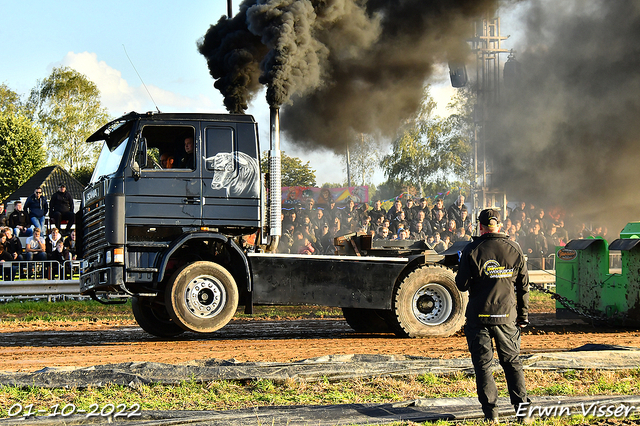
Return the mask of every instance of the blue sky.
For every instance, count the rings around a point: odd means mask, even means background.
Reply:
[[[190,0],[183,2],[160,0],[61,1],[0,0],[0,82],[17,92],[26,96],[39,79],[47,78],[53,67],[67,65],[88,76],[101,90],[103,103],[114,117],[133,110],[143,112],[155,109],[139,78],[126,55],[123,45],[159,108],[162,112],[225,112],[220,94],[214,87],[203,56],[198,53],[196,43],[215,22],[227,12],[227,0]],[[298,152],[283,139],[282,148],[288,155],[297,156],[316,170],[317,183],[345,181],[346,177],[341,167],[335,167],[341,160],[330,153]],[[247,112],[255,116],[259,124],[262,150],[268,149],[268,109],[263,96],[258,96]],[[446,113],[444,108],[452,91],[448,84],[448,77],[443,66],[443,73],[433,81],[441,115]],[[374,183],[381,183],[385,178],[377,172]],[[233,4],[236,11],[241,0],[234,0]]]

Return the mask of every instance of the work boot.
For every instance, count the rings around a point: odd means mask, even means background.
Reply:
[[[485,414],[484,421],[484,422],[492,424],[498,424],[499,422],[499,411],[496,406],[495,408],[490,408],[484,409],[483,407],[484,416]]]

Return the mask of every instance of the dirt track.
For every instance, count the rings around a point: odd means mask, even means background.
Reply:
[[[220,331],[209,335],[185,334],[172,341],[155,338],[145,333],[134,322],[124,322],[39,324],[27,327],[0,324],[0,371],[35,371],[44,367],[63,366],[86,366],[135,361],[151,361],[167,363],[178,363],[199,359],[235,359],[239,361],[292,361],[332,354],[398,354],[448,358],[468,357],[466,343],[462,333],[448,338],[400,339],[390,334],[359,334],[352,331],[343,319],[317,319],[313,320],[274,321],[257,320],[247,321],[234,320]],[[640,347],[640,331],[636,329],[595,328],[579,320],[556,320],[554,314],[531,314],[532,325],[523,333],[522,344],[523,353],[571,349],[591,343]]]

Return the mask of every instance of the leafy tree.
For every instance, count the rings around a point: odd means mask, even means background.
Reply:
[[[73,172],[71,173],[74,178],[84,186],[88,185],[90,181],[92,175],[95,168],[95,163],[91,165],[84,165],[78,168]]]
[[[316,181],[315,170],[311,169],[309,162],[303,164],[301,159],[297,157],[291,157],[282,152],[281,155],[281,175],[282,187],[299,186],[308,186],[312,187],[316,185]],[[261,161],[261,170],[265,173],[269,171],[268,158],[268,153],[264,151]]]
[[[418,188],[418,195],[424,195],[426,189],[442,192],[451,186],[451,181],[457,179],[468,180],[470,171],[470,143],[464,114],[454,114],[446,118],[432,117],[436,104],[426,87],[420,109],[401,131],[400,135],[393,141],[391,154],[386,155],[381,162],[385,175],[390,179],[398,180],[404,185],[413,185]]]
[[[366,185],[372,181],[375,172],[382,157],[382,150],[380,142],[370,135],[366,134],[358,134],[349,141],[349,159],[351,176],[353,185]],[[344,171],[346,172],[346,165]]]
[[[28,117],[21,113],[0,111],[0,199],[4,200],[8,195],[24,183],[44,165],[43,136],[41,132]]]
[[[19,95],[14,91],[4,84],[0,84],[0,112],[12,113],[14,114],[23,108],[23,106]]]
[[[49,160],[64,167],[72,173],[82,166],[95,163],[100,147],[96,144],[88,144],[84,141],[98,128],[110,119],[106,109],[101,103],[99,90],[96,85],[84,75],[68,67],[54,68],[50,76],[38,83],[31,93],[30,104],[38,121],[42,125],[46,135],[45,139]]]

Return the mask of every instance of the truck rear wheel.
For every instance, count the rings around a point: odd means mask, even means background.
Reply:
[[[449,336],[457,332],[463,326],[465,319],[465,311],[468,300],[468,295],[459,291],[456,286],[453,271],[439,265],[427,265],[412,272],[395,288],[392,306],[392,312],[389,318],[393,331],[400,337],[414,337]]]
[[[200,333],[207,333],[215,331],[221,328],[229,322],[236,312],[239,297],[235,280],[227,270],[221,266],[212,262],[200,261],[185,266],[174,273],[165,292],[165,301],[170,317],[184,329]]]
[[[185,330],[172,320],[167,311],[164,304],[155,299],[157,298],[133,296],[132,301],[132,312],[137,322],[144,331],[158,337],[173,337],[182,334]]]
[[[384,333],[391,332],[391,329],[385,319],[385,314],[390,313],[387,311],[382,311],[374,309],[350,308],[342,308],[343,314],[348,325],[357,332],[368,333]]]

